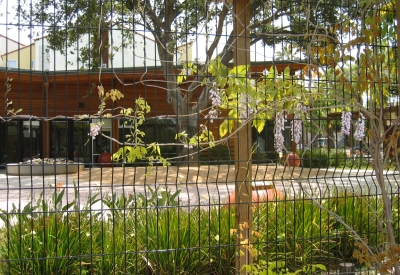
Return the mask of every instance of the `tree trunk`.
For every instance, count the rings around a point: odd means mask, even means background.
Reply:
[[[383,173],[383,162],[380,150],[380,145],[383,143],[380,137],[380,133],[384,133],[383,126],[380,122],[381,121],[371,120],[371,127],[375,131],[371,131],[370,138],[372,152],[372,164],[381,192],[384,209],[384,220],[385,228],[389,241],[390,247],[397,245],[394,233],[393,224],[392,204],[387,191],[386,188]],[[394,274],[400,275],[399,263],[394,263]]]
[[[192,112],[192,108],[190,108],[189,103],[184,104],[181,92],[177,82],[177,78],[174,66],[174,55],[163,45],[168,45],[168,42],[162,40],[168,40],[168,36],[165,35],[159,38],[160,42],[157,42],[159,57],[161,62],[161,66],[167,83],[166,85],[167,91],[167,102],[172,105],[172,107],[177,117],[178,127],[178,132],[182,132],[185,131],[188,135],[188,137],[192,137],[198,133],[198,112]],[[177,148],[177,153],[180,158],[176,161],[177,165],[182,165],[186,164],[190,166],[198,165],[198,148],[196,147],[191,148],[187,147],[182,144],[182,146]]]

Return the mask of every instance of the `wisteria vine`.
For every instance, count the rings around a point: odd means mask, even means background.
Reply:
[[[307,112],[307,107],[301,103],[298,103],[295,111],[294,118],[291,123],[292,133],[292,141],[298,144],[300,141],[302,130],[302,118]]]
[[[284,137],[282,131],[283,133],[285,123],[286,121],[286,116],[284,115],[284,111],[279,111],[276,115],[275,119],[274,136],[275,142],[274,140],[274,145],[275,149],[278,153],[282,153],[282,152],[284,148]]]

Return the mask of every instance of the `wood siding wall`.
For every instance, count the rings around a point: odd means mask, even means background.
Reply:
[[[109,68],[100,73],[72,73],[24,71],[19,71],[0,72],[0,83],[6,84],[8,78],[9,90],[7,94],[7,86],[3,84],[2,93],[4,98],[0,102],[0,117],[7,118],[7,110],[13,110],[23,109],[19,115],[30,117],[46,118],[65,117],[73,117],[77,115],[95,115],[98,111],[98,107],[100,103],[98,92],[99,78],[106,92],[112,89],[118,89],[124,94],[124,98],[116,102],[107,102],[106,108],[110,109],[113,115],[117,115],[120,111],[118,107],[130,108],[134,107],[136,98],[144,97],[152,109],[147,118],[161,116],[175,116],[172,106],[167,101],[166,84],[161,70],[153,70],[146,72],[139,70],[120,73],[113,73]],[[205,124],[213,133],[216,139],[220,139],[218,128],[223,118],[210,123],[203,119],[199,119],[199,124]],[[44,155],[49,154],[48,134],[44,128]],[[270,68],[266,65],[252,66],[253,70],[260,72]],[[118,123],[114,122],[113,127],[114,138],[118,139]],[[292,73],[301,68],[301,64],[291,68]],[[14,103],[6,109],[6,100]],[[227,145],[231,147],[233,143],[229,141]],[[281,65],[279,69],[283,70],[285,66]],[[197,93],[202,91],[200,86]],[[194,99],[198,97],[195,93]],[[222,113],[221,117],[227,114]],[[114,150],[119,146],[115,145]]]

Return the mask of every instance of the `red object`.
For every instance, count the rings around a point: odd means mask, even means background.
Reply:
[[[254,203],[263,202],[274,201],[279,200],[284,198],[284,196],[282,192],[276,189],[271,185],[266,185],[264,186],[253,186],[252,195],[252,202]],[[237,192],[233,191],[227,200],[227,204],[232,204],[236,202],[236,193]]]
[[[107,152],[104,152],[98,156],[97,162],[103,167],[111,167],[112,165],[112,159],[111,161],[112,156],[111,153]]]
[[[282,163],[291,167],[299,167],[301,163],[301,160],[299,156],[294,152],[288,152],[282,159]]]

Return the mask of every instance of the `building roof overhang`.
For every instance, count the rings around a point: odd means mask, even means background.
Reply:
[[[37,81],[41,81],[43,77],[47,75],[49,81],[78,80],[90,79],[94,77],[103,79],[105,80],[123,77],[126,79],[138,80],[143,79],[163,79],[163,72],[161,66],[154,66],[152,67],[136,67],[114,68],[103,68],[98,71],[69,70],[67,71],[45,71],[37,70],[15,69],[8,69],[4,67],[0,67],[0,75],[7,75],[10,77],[21,80]],[[250,64],[251,68],[250,69],[252,75],[262,74],[265,70],[269,70],[272,66],[276,67],[278,71],[282,71],[286,68],[289,67],[292,73],[301,69],[308,65],[302,60],[292,61],[276,61],[254,62]],[[182,69],[182,65],[180,65],[175,67],[178,75],[180,69]],[[229,67],[234,66],[231,63]]]

